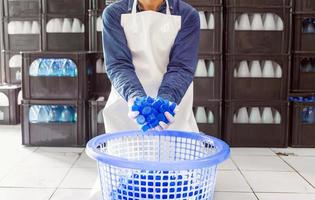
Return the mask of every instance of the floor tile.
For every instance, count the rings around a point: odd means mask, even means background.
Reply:
[[[311,172],[299,172],[301,176],[307,180],[311,185],[312,183],[312,185],[315,189],[315,171]]]
[[[241,170],[258,171],[295,171],[290,167],[282,160],[279,157],[275,156],[233,156],[232,159]]]
[[[237,168],[231,159],[229,159],[225,161],[218,166],[218,170],[237,170]]]
[[[227,192],[215,192],[215,196],[214,199],[217,200],[257,200],[256,196],[252,193],[243,193]]]
[[[276,153],[292,155],[299,156],[311,156],[315,157],[315,148],[272,148],[272,152],[273,151]]]
[[[273,156],[276,154],[268,148],[231,148],[231,155],[233,156],[237,155],[241,155],[258,156]]]
[[[100,192],[95,192],[94,190],[90,189],[58,189],[54,194],[50,200],[100,200]]]
[[[236,192],[251,192],[251,190],[249,186],[246,182],[244,178],[239,171],[218,171],[217,179],[216,183],[216,187],[215,191],[231,192],[235,191]]]
[[[49,200],[50,197],[53,193],[55,189],[47,189],[23,188],[0,188],[0,199],[3,200],[45,200]]]
[[[315,157],[310,157],[292,156],[283,156],[282,158],[287,162],[295,169],[298,171],[314,171],[315,173]]]
[[[258,195],[259,200],[315,200],[315,194],[297,194],[279,193],[256,193],[257,197]]]
[[[22,167],[18,167],[13,170],[1,181],[0,182],[0,188],[1,186],[12,187],[48,187],[57,187],[65,176],[69,169],[67,168],[32,168]]]
[[[99,182],[97,171],[97,169],[95,168],[72,168],[70,172],[68,173],[66,177],[63,181],[60,187],[63,188],[93,188],[94,184]]]
[[[79,157],[79,153],[40,153],[36,151],[26,159],[18,163],[18,166],[29,167],[42,167],[47,168],[45,167],[53,168],[57,167],[64,168],[70,168]]]
[[[245,171],[244,174],[249,183],[255,192],[284,192],[301,193],[314,192],[314,189],[301,177],[296,173],[294,172],[253,172]]]
[[[87,156],[85,152],[83,152],[80,157],[75,163],[73,167],[76,168],[95,168],[97,166],[97,162],[89,157]]]

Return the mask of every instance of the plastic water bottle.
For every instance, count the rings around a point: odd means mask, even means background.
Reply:
[[[61,113],[60,122],[72,122],[73,120],[73,114],[70,110],[68,106],[63,106],[63,109]]]
[[[68,59],[63,59],[63,66],[62,64],[63,68],[62,66],[63,73],[61,73],[65,76],[76,77],[77,75],[77,69],[76,65],[72,60]]]
[[[32,76],[37,76],[45,72],[39,70],[41,65],[41,63],[43,59],[39,59],[41,58],[34,60],[31,64],[30,68],[29,69],[29,75]]]
[[[39,113],[39,107],[35,105],[33,106],[31,106],[29,110],[29,121],[32,123],[36,123],[38,121]]]
[[[313,124],[315,123],[315,107],[309,107],[308,110],[308,114],[307,118],[308,116],[307,121],[308,123]]]
[[[251,30],[251,27],[249,17],[247,13],[245,13],[241,15],[239,19],[238,30]]]
[[[61,76],[63,75],[62,68],[62,64],[63,64],[61,59],[54,59],[52,62],[50,70],[50,76]]]
[[[61,113],[63,109],[61,106],[54,105],[52,106],[51,107],[50,118],[50,122],[59,122],[61,115]]]
[[[38,71],[38,76],[49,76],[51,64],[52,64],[52,60],[50,59],[43,59],[40,63]]]
[[[0,110],[0,120],[4,120],[4,112]]]
[[[38,120],[36,121],[40,122],[47,123],[50,121],[50,110],[49,106],[38,106],[40,107],[38,113]]]

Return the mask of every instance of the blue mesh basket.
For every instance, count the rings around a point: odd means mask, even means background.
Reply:
[[[103,198],[105,200],[127,200],[160,199],[193,200],[209,200],[213,199],[215,185],[217,165],[225,160],[229,157],[230,150],[227,144],[216,138],[198,133],[174,131],[150,131],[144,134],[140,131],[128,131],[101,135],[92,139],[88,142],[86,150],[88,155],[97,161],[99,172]]]

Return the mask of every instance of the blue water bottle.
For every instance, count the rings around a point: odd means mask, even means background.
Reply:
[[[309,107],[308,110],[308,123],[310,124],[314,124],[315,122],[315,107]]]
[[[71,122],[73,121],[72,117],[73,119],[73,115],[69,109],[68,106],[63,106],[63,108],[60,119],[61,122]]]
[[[51,69],[50,67],[51,71],[50,76],[58,76],[58,77],[63,75],[62,72],[62,60],[60,59],[54,59],[51,65]]]
[[[45,106],[47,105],[43,106],[39,106],[40,108],[39,107],[38,118],[38,122],[47,123],[50,121],[50,113],[49,115],[50,110],[49,106]]]
[[[38,76],[49,76],[50,72],[50,70],[49,70],[51,66],[52,62],[52,60],[50,59],[43,59],[42,62],[41,61],[39,67],[38,72]]]

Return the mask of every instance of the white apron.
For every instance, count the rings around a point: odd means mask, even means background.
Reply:
[[[137,4],[137,0],[134,0],[132,12],[121,16],[121,24],[124,30],[128,44],[128,46],[132,54],[132,62],[135,67],[135,71],[147,95],[153,97],[157,97],[158,91],[162,81],[163,77],[167,70],[167,66],[169,62],[169,55],[177,34],[181,27],[181,16],[171,15],[168,1],[166,0],[167,7],[166,14],[153,11],[136,12]],[[120,96],[116,90],[112,87],[107,103],[103,111],[104,120],[106,133],[111,133],[119,131],[132,130],[138,130],[139,126],[128,117],[128,106],[126,101]],[[191,131],[198,132],[198,128],[192,111],[193,101],[193,82],[189,87],[181,102],[178,106],[178,111],[175,117],[175,122],[168,128],[174,130]]]

